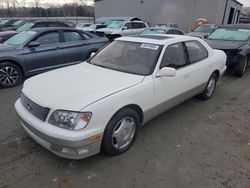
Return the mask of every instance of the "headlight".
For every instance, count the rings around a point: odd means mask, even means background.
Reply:
[[[66,129],[73,130],[79,130],[85,128],[88,124],[91,118],[92,114],[93,113],[87,112],[75,112],[60,110],[56,110],[58,111],[54,111],[49,120],[49,123],[56,126]]]

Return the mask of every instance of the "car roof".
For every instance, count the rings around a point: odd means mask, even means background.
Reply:
[[[34,20],[30,22],[36,23],[47,22],[45,23],[52,22],[57,22],[58,24],[58,22],[62,23],[66,23],[64,21],[54,20]]]
[[[189,36],[183,35],[177,35],[159,34],[155,34],[153,35],[145,35],[129,36],[121,37],[114,40],[119,41],[136,42],[142,43],[146,43],[160,45],[164,45],[168,43],[169,42],[175,42],[191,40],[200,40],[196,37]]]
[[[121,23],[146,23],[143,21],[114,21],[112,22]]]
[[[218,27],[220,28],[227,28],[242,29],[250,29],[250,24],[228,24],[226,25],[222,25]]]
[[[167,31],[171,29],[174,29],[178,30],[180,29],[171,27],[161,26],[157,26],[155,27],[150,27],[145,29],[145,30],[152,29],[158,29],[156,30],[160,29],[158,30],[163,30]]]
[[[66,30],[73,31],[71,30],[76,31],[82,31],[75,28],[63,27],[43,27],[41,28],[34,28],[30,30],[40,32],[48,31],[61,30]]]

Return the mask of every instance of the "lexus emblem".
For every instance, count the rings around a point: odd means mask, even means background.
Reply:
[[[27,106],[28,110],[30,110],[31,112],[32,108],[31,104],[28,104]]]

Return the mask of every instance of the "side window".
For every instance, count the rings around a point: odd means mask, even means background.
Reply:
[[[174,30],[174,34],[179,35],[184,35],[184,33],[178,30]]]
[[[41,28],[49,26],[46,24],[48,23],[36,23],[35,26],[34,24],[32,28]]]
[[[52,32],[44,34],[40,36],[35,40],[38,42],[42,45],[46,45],[59,43],[59,33],[57,32]]]
[[[83,39],[79,33],[78,32],[70,31],[64,31],[64,36],[65,42],[70,42],[83,40]]]
[[[134,29],[138,29],[145,28],[146,27],[144,23],[132,23],[133,30]]]
[[[194,63],[195,63],[204,59],[208,57],[208,53],[206,49],[200,42],[196,41],[185,42],[189,58],[191,64]]]
[[[49,24],[48,22],[48,27],[63,27],[65,26],[61,24],[63,23],[55,22],[50,22]]]
[[[167,31],[167,34],[175,34],[173,29],[171,29]]]
[[[130,23],[128,23],[124,25],[123,28],[130,29],[132,29],[132,24]]]
[[[164,55],[162,61],[160,68],[167,67],[171,67],[177,69],[181,68],[187,65],[186,57],[183,45],[182,43],[178,43],[176,44],[170,45],[166,50]]]
[[[87,40],[88,40],[92,38],[92,37],[84,33],[82,33],[82,34],[86,41]]]

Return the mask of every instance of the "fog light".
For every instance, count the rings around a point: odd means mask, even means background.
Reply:
[[[86,147],[77,149],[77,151],[79,155],[83,155],[89,153],[89,146]]]
[[[77,151],[75,149],[69,148],[63,148],[62,151],[63,153],[72,154],[77,154]]]

